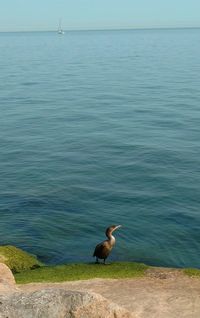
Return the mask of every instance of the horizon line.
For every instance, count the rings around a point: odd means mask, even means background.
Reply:
[[[199,29],[200,27],[200,26],[185,26],[181,27],[179,26],[175,27],[175,26],[173,27],[125,27],[117,28],[119,27],[113,28],[94,28],[88,29],[90,28],[82,29],[64,29],[63,27],[63,31],[67,32],[67,31],[71,32],[92,31],[120,31],[125,30],[123,31],[130,30],[155,30],[180,29]],[[0,33],[22,33],[41,32],[57,32],[57,29],[51,29],[49,30],[19,30],[1,31],[0,29]]]

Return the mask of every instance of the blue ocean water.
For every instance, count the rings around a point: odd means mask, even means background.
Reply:
[[[200,29],[172,29],[168,30],[139,30],[66,32],[64,37],[52,32],[40,33],[0,33],[0,210],[0,244],[13,244],[39,256],[42,261],[52,264],[68,262],[91,261],[94,246],[104,238],[105,227],[112,224],[123,224],[122,228],[116,233],[117,243],[110,260],[142,261],[148,264],[180,267],[185,266],[200,267],[200,75]]]

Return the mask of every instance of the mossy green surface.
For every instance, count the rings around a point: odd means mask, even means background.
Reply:
[[[184,269],[183,272],[187,275],[191,277],[199,277],[200,279],[200,269],[186,268],[188,269]]]
[[[140,277],[144,276],[145,272],[148,267],[143,264],[128,262],[124,262],[120,263],[113,263],[108,265],[98,264],[72,264],[56,266],[45,266],[40,268],[19,273],[15,274],[16,282],[20,284],[24,283],[39,282],[58,282],[80,280],[85,280],[95,278],[111,278],[115,279]]]
[[[36,257],[25,252],[20,249],[13,246],[0,246],[0,262],[4,263],[5,264],[11,269],[13,273],[24,271],[31,269],[36,268],[42,265],[37,259]]]

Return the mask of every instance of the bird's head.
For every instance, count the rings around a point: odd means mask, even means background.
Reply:
[[[106,236],[112,235],[112,233],[116,230],[122,226],[120,225],[113,225],[109,227],[106,229]]]

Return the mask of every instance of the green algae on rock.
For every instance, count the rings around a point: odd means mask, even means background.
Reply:
[[[84,280],[96,278],[110,278],[115,279],[126,278],[143,277],[148,268],[149,267],[143,264],[131,262],[118,262],[107,265],[99,264],[71,264],[52,266],[44,266],[40,268],[34,270],[30,270],[19,273],[15,275],[16,282],[19,284],[37,282],[59,282],[79,280]]]
[[[200,269],[191,268],[187,268],[182,271],[187,275],[191,277],[200,277]]]
[[[16,273],[36,268],[40,267],[42,264],[36,257],[16,247],[12,246],[0,246],[0,262],[5,264],[11,269],[13,273]]]

